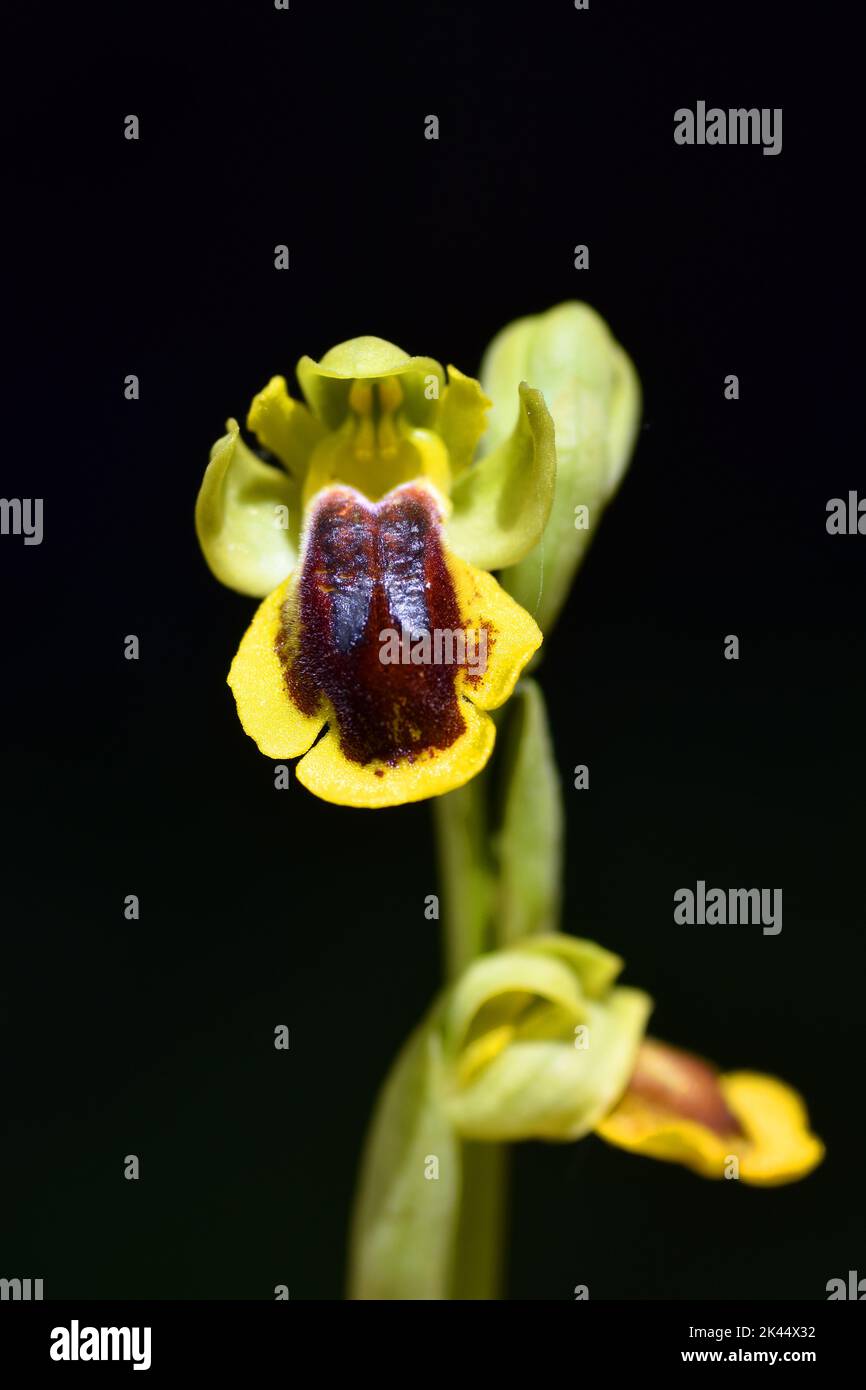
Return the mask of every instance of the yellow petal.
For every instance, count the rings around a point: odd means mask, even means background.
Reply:
[[[448,451],[452,473],[456,477],[469,467],[487,424],[487,413],[492,403],[482,390],[479,382],[448,365],[448,384],[441,398],[436,420],[436,430],[443,439]]]
[[[262,445],[281,460],[295,478],[303,477],[308,460],[315,446],[325,435],[324,427],[310,413],[306,407],[289,396],[285,377],[275,376],[253,400],[247,417],[247,427],[255,433]]]
[[[297,765],[297,780],[316,795],[329,802],[363,808],[382,808],[441,795],[465,784],[485,766],[493,747],[496,733],[493,722],[466,700],[460,700],[460,711],[467,727],[457,740],[444,750],[427,750],[410,761],[402,761],[393,766],[377,761],[362,764],[346,758],[341,751],[338,731],[334,726]]]
[[[275,647],[280,627],[281,609],[289,594],[293,580],[291,575],[261,603],[240,645],[229,672],[228,681],[236,700],[239,718],[244,729],[254,740],[262,753],[272,758],[294,758],[308,751],[325,722],[326,712],[310,716],[301,711],[291,697]]]
[[[482,671],[480,662],[477,675],[470,669],[461,671],[456,686],[480,709],[495,709],[504,703],[511,694],[522,670],[542,642],[542,634],[532,617],[503,590],[492,575],[478,569],[448,551],[447,558],[463,625],[467,630],[467,646],[474,641],[476,652],[483,653],[486,642],[486,669]]]
[[[813,1170],[822,1161],[825,1151],[822,1141],[810,1132],[807,1110],[799,1094],[781,1081],[770,1076],[749,1072],[737,1072],[721,1076],[721,1086],[726,1102],[751,1141],[741,1160],[740,1177],[749,1182],[762,1185],[774,1185],[797,1180]]]
[[[725,1175],[725,1166],[728,1156],[735,1152],[733,1138],[727,1145],[713,1131],[694,1121],[655,1111],[644,1101],[627,1093],[616,1107],[597,1128],[596,1132],[609,1143],[645,1156],[683,1164],[706,1177],[721,1178]]]
[[[724,1135],[698,1120],[677,1113],[673,1107],[656,1098],[650,1099],[629,1089],[595,1132],[612,1144],[646,1156],[683,1164],[706,1178],[732,1177],[731,1157],[738,1159],[738,1179],[755,1185],[779,1185],[804,1177],[822,1161],[825,1146],[809,1131],[807,1111],[799,1095],[786,1084],[770,1076],[745,1071],[715,1078],[722,1100],[742,1132]]]

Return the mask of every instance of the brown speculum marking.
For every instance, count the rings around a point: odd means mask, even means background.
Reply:
[[[292,611],[285,613],[277,647],[291,696],[307,715],[320,711],[324,696],[334,708],[342,753],[356,763],[412,761],[425,752],[449,748],[466,729],[455,685],[459,664],[382,662],[383,634],[395,631],[405,639],[418,634],[459,630],[462,625],[455,592],[443,551],[439,514],[434,499],[424,488],[402,487],[373,505],[352,489],[335,487],[314,504]]]
[[[741,1137],[742,1130],[724,1100],[715,1070],[700,1058],[647,1037],[642,1043],[628,1090],[663,1112],[674,1113],[678,1118],[692,1120],[710,1129],[721,1137]]]

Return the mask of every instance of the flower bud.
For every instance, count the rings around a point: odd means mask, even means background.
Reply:
[[[553,506],[545,533],[533,550],[503,572],[501,582],[547,632],[562,608],[577,568],[605,508],[619,484],[632,454],[640,417],[640,383],[630,359],[613,338],[604,320],[586,304],[571,301],[538,315],[518,320],[501,331],[488,347],[481,369],[482,387],[494,404],[490,427],[480,451],[495,450],[513,424],[515,390],[523,379],[541,391],[555,423],[557,479]]]
[[[442,1024],[446,1111],[459,1134],[466,1139],[493,1141],[534,1139],[575,1140],[590,1131],[614,1105],[631,1074],[652,1002],[639,990],[613,986],[622,960],[590,942],[556,934],[532,937],[474,962],[455,985],[445,1005]]]

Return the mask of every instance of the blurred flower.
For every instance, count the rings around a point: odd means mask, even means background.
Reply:
[[[633,1071],[651,1002],[642,992],[615,984],[623,962],[592,942],[553,933],[530,937],[476,959],[440,996],[401,1050],[381,1090],[366,1143],[353,1219],[350,1285],[352,1298],[450,1298],[468,1151],[488,1147],[471,1141],[576,1140],[593,1129],[616,1102]]]
[[[757,1185],[778,1185],[800,1179],[816,1168],[824,1156],[824,1144],[809,1131],[807,1111],[797,1092],[773,1077],[751,1072],[718,1073],[711,1065],[694,1055],[651,1039],[645,1039],[640,1049],[635,1070],[619,1103],[597,1127],[597,1133],[608,1142],[640,1154],[684,1164],[703,1176],[712,1178],[735,1177]]]
[[[592,942],[555,933],[532,936],[511,947],[483,956],[471,964],[449,994],[442,1018],[446,1113],[459,1134],[466,1139],[504,1141],[532,1139],[575,1140],[592,1130],[615,1103],[631,1075],[652,1002],[644,992],[614,984],[624,962]]]
[[[553,933],[533,935],[475,959],[440,996],[401,1050],[382,1089],[369,1131],[354,1213],[351,1267],[351,1294],[361,1298],[450,1298],[467,1152],[521,1140],[574,1141],[593,1131],[609,1142],[636,1152],[680,1162],[709,1177],[738,1177],[748,1183],[771,1185],[803,1178],[823,1159],[823,1144],[809,1132],[805,1108],[796,1093],[776,1079],[752,1073],[719,1074],[703,1060],[644,1036],[653,1001],[642,991],[616,984],[623,961],[589,940]],[[436,1182],[424,1181],[434,1159]]]

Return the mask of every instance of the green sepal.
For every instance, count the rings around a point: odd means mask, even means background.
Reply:
[[[553,422],[541,392],[522,382],[518,386],[519,410],[512,434],[493,451],[472,465],[456,480],[452,493],[453,511],[447,526],[448,545],[463,559],[480,568],[491,571],[514,565],[537,545],[545,529],[553,501],[556,476],[556,451]]]
[[[603,998],[624,968],[622,958],[590,940],[556,932],[547,934],[539,934],[519,943],[519,949],[524,952],[538,952],[544,955],[550,955],[568,965],[577,973],[583,993],[587,998],[597,1000]]]
[[[397,1059],[379,1097],[365,1146],[354,1210],[350,1252],[349,1297],[367,1300],[436,1300],[449,1298],[461,1185],[461,1147],[443,1107],[442,1045],[433,1016],[409,1038]],[[438,1176],[429,1175],[430,1159],[438,1160]]]
[[[507,326],[490,344],[482,364],[481,383],[494,402],[490,429],[481,446],[482,455],[499,447],[513,417],[513,390],[519,379],[530,379],[542,391],[555,424],[557,455],[556,493],[550,519],[541,543],[500,576],[504,587],[531,613],[545,632],[553,625],[567,596],[576,569],[599,523],[604,508],[619,484],[632,452],[640,419],[641,397],[639,379],[629,358],[613,338],[603,319],[586,304],[571,302]],[[588,528],[575,526],[575,508],[588,508]]]
[[[592,1129],[616,1102],[630,1079],[652,1002],[640,991],[613,985],[623,961],[594,943],[555,933],[533,936],[474,961],[442,999],[442,1022],[448,1115],[463,1140],[497,1143],[531,1139],[565,1140],[580,1138]]]
[[[536,682],[528,678],[519,684],[505,714],[505,732],[500,737],[502,768],[499,791],[501,811],[500,829],[495,841],[498,867],[497,934],[502,945],[538,932],[555,932],[560,920],[564,822],[560,776],[553,753],[543,694]]]
[[[205,559],[215,576],[229,587],[247,595],[264,597],[286,578],[296,564],[300,521],[300,507],[297,483],[282,470],[262,462],[243,442],[237,421],[230,419],[226,426],[228,433],[214,444],[197,499],[195,511],[196,530]]]
[[[575,1033],[557,1038],[515,1038],[479,1070],[471,1080],[450,1093],[447,1111],[463,1138],[496,1142],[530,1139],[575,1140],[590,1132],[611,1109],[628,1084],[651,1006],[649,998],[640,991],[616,987],[603,1002],[589,1001],[584,1026],[587,1030],[588,1047],[577,1047]]]
[[[587,1013],[578,974],[550,956],[510,949],[491,953],[480,958],[467,969],[449,993],[443,1016],[443,1034],[446,1056],[454,1063],[462,1047],[476,1041],[484,1032],[504,1026],[517,1027],[517,1021],[533,1002],[543,1001],[579,1024]]]
[[[349,411],[349,393],[354,381],[374,381],[397,376],[403,392],[403,414],[414,426],[429,427],[436,415],[445,385],[445,373],[440,364],[427,357],[411,357],[395,345],[374,336],[362,336],[342,343],[329,350],[318,363],[308,356],[301,357],[296,369],[299,383],[312,412],[330,430],[338,429]]]

